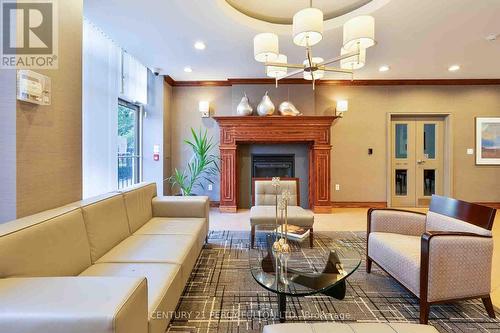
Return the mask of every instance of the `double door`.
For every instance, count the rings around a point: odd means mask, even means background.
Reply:
[[[391,133],[391,205],[395,207],[427,207],[433,194],[443,195],[444,179],[444,120],[440,118],[398,118],[392,120]]]

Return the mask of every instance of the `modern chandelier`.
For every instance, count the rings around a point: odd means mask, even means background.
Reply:
[[[277,34],[268,32],[257,34],[254,38],[254,56],[256,61],[264,63],[267,76],[275,78],[277,87],[279,80],[303,73],[304,79],[312,81],[313,89],[315,88],[315,81],[323,78],[326,72],[332,72],[349,74],[353,77],[354,70],[362,68],[366,62],[366,49],[375,45],[375,22],[373,17],[365,15],[352,18],[343,25],[343,45],[340,52],[340,56],[327,60],[312,55],[312,47],[321,41],[323,37],[323,12],[317,8],[313,8],[311,0],[310,7],[299,11],[293,17],[293,43],[306,49],[306,58],[302,64],[288,64],[286,55],[279,53],[279,43]],[[326,66],[340,61],[340,68]],[[295,69],[289,73],[288,68]]]

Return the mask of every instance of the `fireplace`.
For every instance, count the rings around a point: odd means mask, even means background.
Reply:
[[[330,143],[331,129],[335,116],[310,116],[290,117],[278,116],[260,117],[248,116],[244,117],[236,116],[214,116],[220,128],[220,144],[219,144],[221,163],[220,210],[224,212],[236,212],[238,205],[238,174],[240,169],[238,165],[238,146],[245,144],[280,144],[284,143],[305,144],[309,147],[309,170],[308,179],[309,207],[316,213],[330,213],[332,205],[330,195],[330,153],[332,148]]]
[[[252,178],[259,178],[282,177],[295,177],[295,155],[291,154],[252,154],[252,168],[251,166],[252,174]]]

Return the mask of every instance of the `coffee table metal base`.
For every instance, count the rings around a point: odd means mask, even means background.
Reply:
[[[322,294],[341,300],[343,300],[345,296],[346,292],[346,284],[345,279],[334,286],[323,292]],[[280,323],[284,323],[286,320],[286,295],[278,292],[278,311],[279,319]]]

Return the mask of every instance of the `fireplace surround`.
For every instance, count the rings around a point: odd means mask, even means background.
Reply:
[[[289,143],[304,143],[309,145],[309,205],[315,213],[331,213],[330,184],[330,154],[331,150],[330,137],[330,130],[333,122],[336,117],[332,116],[304,116],[294,117],[272,116],[265,117],[249,116],[244,117],[236,116],[214,116],[220,128],[220,147],[221,169],[220,202],[220,211],[225,212],[236,212],[238,204],[238,160],[237,156],[238,150],[238,145],[255,143],[264,144]]]

